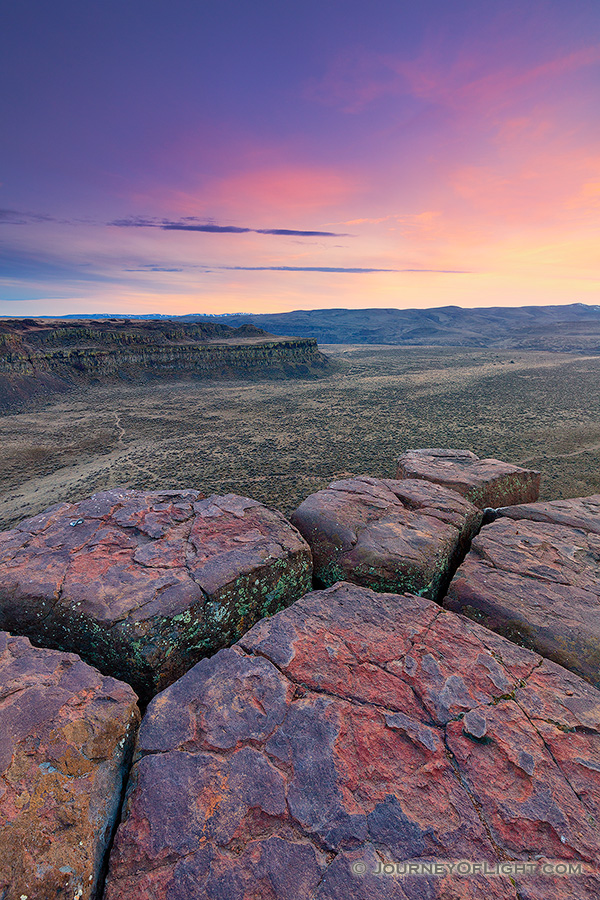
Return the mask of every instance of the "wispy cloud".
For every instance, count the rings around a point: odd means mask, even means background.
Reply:
[[[438,46],[425,44],[415,57],[409,58],[369,52],[362,49],[341,52],[331,61],[325,74],[319,79],[312,78],[306,84],[305,95],[308,99],[338,107],[347,113],[359,113],[383,97],[410,97],[454,110],[465,109],[471,113],[486,114],[522,99],[524,92],[537,84],[542,90],[553,80],[596,65],[600,62],[600,44],[590,44],[571,52],[557,54],[536,62],[526,58],[518,60],[511,51],[513,38],[500,40],[496,35],[491,45],[481,43],[456,48],[453,61],[441,58]]]
[[[182,272],[185,270],[182,268],[169,267],[153,266],[146,265],[141,267],[133,268],[128,268],[123,271],[130,272],[156,272],[169,273]]]
[[[463,270],[436,268],[387,268],[365,267],[325,266],[303,266],[269,265],[260,266],[244,265],[215,265],[193,264],[178,268],[172,268],[164,266],[147,264],[125,269],[128,272],[181,272],[189,270],[216,271],[238,271],[310,273],[339,274],[403,273],[471,274],[470,270]]]
[[[0,224],[15,225],[20,225],[29,224],[33,222],[54,222],[58,221],[54,217],[47,215],[20,211],[12,209],[0,209]]]
[[[112,280],[111,276],[107,273],[100,272],[94,269],[91,263],[78,262],[50,253],[41,251],[37,248],[30,250],[0,249],[0,278],[28,280],[69,283],[74,281],[97,282],[108,282]]]
[[[430,269],[426,268],[405,268],[401,269],[379,268],[339,267],[311,266],[221,266],[217,268],[239,271],[266,271],[299,272],[339,273],[356,274],[381,273],[419,273],[417,272],[452,274],[470,274],[467,270]]]
[[[167,231],[180,231],[225,234],[253,233],[266,235],[304,237],[345,237],[350,235],[326,231],[289,229],[283,228],[264,229],[227,225],[219,225],[212,223],[200,223],[192,217],[187,217],[178,221],[161,220],[135,217],[115,220],[107,224],[118,227],[155,228]]]

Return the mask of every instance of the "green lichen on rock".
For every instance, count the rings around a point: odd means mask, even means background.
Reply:
[[[200,659],[235,641],[259,619],[289,605],[311,589],[312,567],[310,549],[297,531],[280,513],[268,509],[256,501],[234,495],[204,497],[197,491],[140,492],[118,489],[97,494],[81,503],[56,507],[0,535],[0,626],[24,634],[47,647],[75,651],[103,672],[131,683],[144,702],[182,675]]]

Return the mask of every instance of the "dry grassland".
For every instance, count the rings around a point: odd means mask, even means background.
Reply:
[[[541,352],[329,345],[321,348],[340,363],[337,372],[320,380],[168,382],[139,385],[123,384],[83,388],[34,411],[2,416],[0,420],[0,527],[7,527],[61,500],[74,500],[115,485],[150,488],[194,487],[206,493],[231,491],[252,496],[288,514],[307,495],[348,472],[393,477],[396,457],[407,448],[433,446],[470,448],[481,456],[492,456],[542,469],[542,493],[546,499],[600,492],[600,357]]]

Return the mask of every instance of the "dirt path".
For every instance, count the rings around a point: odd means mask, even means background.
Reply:
[[[117,431],[117,447],[121,448],[124,446],[124,442],[125,430],[121,425],[121,421],[119,413],[115,411],[114,414]]]
[[[86,485],[90,485],[91,491],[103,488],[97,486],[105,474],[109,480],[111,470],[123,461],[132,451],[145,446],[143,442],[138,442],[96,457],[88,461],[62,467],[48,475],[36,477],[22,482],[18,487],[14,487],[0,498],[0,519],[5,516],[14,515],[17,509],[19,518],[26,518],[31,515],[37,514],[40,510],[55,504],[57,499],[66,500],[85,496],[87,492]]]
[[[600,450],[600,444],[596,443],[597,444],[586,445],[574,451],[556,454],[546,453],[542,454],[544,459],[563,459],[576,457],[588,452],[592,452]],[[517,461],[517,465],[523,466],[540,459],[540,455],[523,458]]]

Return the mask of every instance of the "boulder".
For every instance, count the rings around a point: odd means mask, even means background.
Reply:
[[[598,899],[600,882],[596,867],[600,845],[597,823],[600,810],[600,693],[570,672],[421,597],[383,594],[342,582],[324,591],[309,594],[287,609],[258,623],[234,646],[202,661],[150,703],[140,730],[130,788],[110,860],[105,900],[450,900],[537,900]],[[557,860],[579,872],[576,878],[556,874]]]
[[[418,480],[393,481],[360,476],[332,483],[327,488],[309,496],[291,516],[291,520],[312,547],[315,578],[320,586],[329,586],[340,580],[361,584],[375,590],[399,593],[410,591],[435,599],[444,591],[452,572],[466,551],[469,541],[480,525],[482,513],[462,496],[444,487]]]
[[[600,534],[600,494],[590,496],[543,502],[530,503],[496,509],[496,515],[517,520],[524,519],[536,522],[544,522],[567,526],[578,529],[590,534]]]
[[[408,451],[398,459],[396,478],[417,478],[443,485],[464,496],[481,509],[531,502],[538,499],[540,486],[540,473],[494,459],[480,459],[470,451],[446,449],[420,449]]]
[[[580,498],[571,501],[516,507],[501,512],[506,515],[485,526],[472,543],[472,548],[452,580],[444,603],[444,607],[468,616],[514,641],[532,649],[576,673],[600,689],[600,514],[600,498]]]
[[[118,818],[124,777],[128,767],[139,716],[135,694],[128,685],[102,675],[73,654],[32,647],[28,639],[0,632],[0,896],[5,900],[54,900],[60,898],[95,899],[110,841]]]
[[[232,494],[205,498],[194,490],[149,492],[117,489],[96,494],[80,503],[58,505],[0,535],[0,627],[26,635],[40,645],[75,651],[102,671],[131,683],[144,701],[175,680],[203,656],[235,640],[258,619],[285,606],[311,589],[311,555],[305,541],[280,513],[267,509],[257,501]]]

